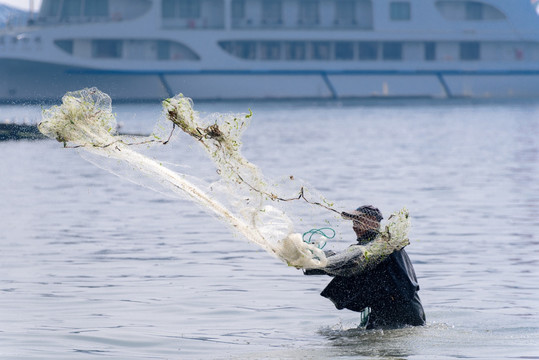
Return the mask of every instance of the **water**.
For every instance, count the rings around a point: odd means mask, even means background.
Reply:
[[[348,210],[372,202],[386,214],[407,205],[413,218],[412,243],[407,249],[419,278],[428,326],[385,331],[358,331],[359,315],[346,310],[339,311],[318,294],[329,281],[327,277],[307,277],[233,234],[218,221],[187,201],[173,199],[113,176],[80,158],[77,152],[50,141],[0,143],[0,220],[0,359],[394,359],[503,359],[508,358],[539,359],[539,103],[530,103],[355,103],[227,103],[194,105],[204,111],[246,111],[250,106],[256,116],[244,138],[244,155],[271,176],[292,175],[304,179]],[[161,109],[157,105],[120,105],[115,108],[126,132],[149,132]],[[40,113],[37,107],[1,106],[0,119],[37,121]],[[343,238],[355,239],[351,228]],[[169,154],[177,163],[182,158],[177,154]],[[334,248],[344,248],[348,243],[337,243]]]

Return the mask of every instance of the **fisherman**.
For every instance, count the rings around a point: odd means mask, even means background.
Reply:
[[[333,271],[329,272],[323,269],[305,270],[305,275],[318,275],[325,274],[335,277],[322,292],[321,295],[331,300],[339,310],[344,308],[362,313],[362,325],[368,329],[383,328],[394,328],[408,325],[417,326],[425,324],[425,314],[418,293],[419,287],[413,266],[405,250],[401,249],[392,253],[379,264],[360,273],[353,271],[353,261],[343,264],[337,272]],[[383,218],[380,210],[370,205],[358,207],[352,213],[343,213],[343,217],[353,219],[353,229],[357,236],[358,245],[364,245],[375,239],[379,235],[380,222]],[[336,256],[334,252],[327,252],[326,256]]]

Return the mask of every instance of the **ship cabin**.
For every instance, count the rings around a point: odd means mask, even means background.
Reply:
[[[133,31],[133,37],[70,37],[68,32],[64,37],[53,40],[57,50],[70,56],[99,59],[147,61],[201,61],[202,56],[194,45],[181,39],[176,32],[216,32],[214,46],[231,60],[243,62],[348,62],[371,63],[376,62],[427,63],[442,64],[460,61],[468,63],[481,62],[506,62],[515,63],[539,61],[539,46],[533,37],[520,36],[514,29],[515,19],[508,18],[507,5],[503,1],[455,0],[389,0],[383,1],[361,0],[92,0],[43,0],[40,12],[31,25],[41,27],[95,23],[120,23],[138,20],[150,33],[171,34],[165,37],[140,36],[140,32]],[[42,39],[22,33],[12,37],[0,35],[0,49],[30,46],[32,42],[39,44]],[[520,20],[525,24],[539,20],[530,3],[530,14]]]

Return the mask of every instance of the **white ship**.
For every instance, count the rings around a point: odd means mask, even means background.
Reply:
[[[163,99],[180,92],[195,99],[292,99],[296,98],[333,99],[374,97],[489,98],[518,98],[539,96],[539,18],[533,0],[205,0],[43,0],[40,11],[27,26],[7,29],[0,32],[0,102],[57,100],[67,91],[94,86],[110,94],[116,100],[150,100]]]

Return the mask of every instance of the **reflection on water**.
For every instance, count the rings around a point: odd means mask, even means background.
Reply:
[[[371,202],[386,214],[407,205],[413,218],[412,244],[406,249],[415,265],[428,322],[427,327],[369,331],[356,329],[360,315],[347,311],[338,311],[318,294],[329,281],[328,277],[306,277],[232,234],[218,222],[187,202],[171,199],[115,177],[82,160],[76,152],[49,141],[0,143],[0,199],[0,253],[0,330],[2,358],[33,359],[113,358],[252,359],[360,359],[537,358],[539,242],[539,104],[433,104],[281,103],[252,104],[222,103],[201,105],[204,110],[245,111],[250,106],[256,116],[245,137],[244,154],[272,177],[292,174],[311,183],[347,210]],[[160,106],[122,105],[116,109],[126,131],[149,133]],[[40,110],[32,107],[0,107],[13,118],[33,117]],[[341,236],[350,240],[331,245],[341,249],[353,241],[353,231],[346,228]],[[177,163],[185,158],[176,150],[164,150],[166,158]]]

